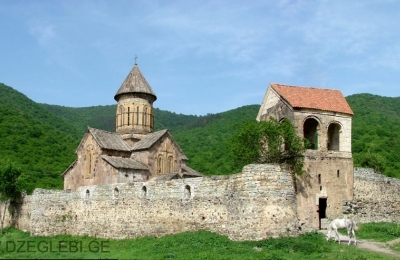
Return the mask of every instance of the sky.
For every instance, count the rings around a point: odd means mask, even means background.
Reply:
[[[203,115],[228,111],[246,105],[261,104],[270,83],[333,89],[340,90],[344,96],[365,93],[389,97],[400,97],[400,0],[338,0],[334,1],[320,0],[251,0],[247,1],[225,0],[95,0],[39,0],[35,1],[17,0],[0,0],[0,82],[17,90],[36,102],[71,107],[85,107],[116,104],[114,96],[135,63],[135,58],[140,69],[157,96],[154,107],[176,113],[188,115]]]

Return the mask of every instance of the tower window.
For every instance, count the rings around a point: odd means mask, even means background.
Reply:
[[[318,132],[319,124],[317,120],[313,118],[309,118],[304,122],[303,131],[304,138],[308,140],[308,145],[307,149],[311,149],[316,150],[318,149]]]
[[[153,109],[151,107],[150,110],[150,125],[151,131],[153,129],[154,125]]]
[[[119,126],[122,126],[123,124],[123,108],[121,105],[119,108]]]
[[[341,127],[340,125],[336,123],[333,123],[329,125],[328,130],[328,142],[327,149],[333,151],[339,151],[340,149],[340,131]]]
[[[142,123],[144,126],[147,126],[147,107],[145,107],[144,110],[143,114]]]
[[[140,124],[139,123],[139,107],[137,107],[136,110],[136,125]]]

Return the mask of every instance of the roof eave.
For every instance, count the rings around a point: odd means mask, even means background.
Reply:
[[[153,94],[146,92],[134,91],[130,91],[132,92],[124,92],[115,94],[114,99],[114,100],[118,102],[119,100],[119,96],[121,96],[125,94],[136,93],[141,94],[145,94],[152,97],[151,103],[152,103],[157,100],[157,96]]]
[[[314,108],[304,107],[298,106],[294,106],[293,109],[306,109],[315,110],[328,112],[339,113],[345,115],[353,116],[354,114],[351,109],[350,109],[352,113],[349,113],[341,111],[326,110],[322,109]]]

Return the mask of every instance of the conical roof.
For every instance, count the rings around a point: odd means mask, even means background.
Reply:
[[[118,101],[118,96],[122,94],[133,93],[143,93],[151,95],[154,97],[154,101],[157,98],[154,92],[151,87],[142,74],[137,64],[136,63],[126,78],[117,92],[114,97],[115,100]]]

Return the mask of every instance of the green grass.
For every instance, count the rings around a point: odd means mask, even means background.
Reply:
[[[247,241],[243,242],[231,241],[227,237],[206,231],[186,232],[174,235],[168,235],[160,238],[148,237],[134,239],[112,240],[89,237],[77,237],[66,235],[50,237],[30,237],[29,233],[7,227],[0,239],[0,258],[7,259],[27,258],[32,259],[47,259],[51,258],[62,259],[108,259],[112,258],[117,259],[238,259],[268,259],[272,260],[287,259],[350,259],[358,260],[373,259],[395,259],[389,257],[362,250],[355,247],[336,243],[332,241],[326,242],[322,233],[307,233],[296,238],[284,237],[277,239],[269,239],[258,241]]]
[[[384,223],[368,223],[362,224],[360,228],[357,232],[359,238],[362,239],[372,239],[379,242],[385,242],[396,239],[396,238],[400,238],[400,224],[383,222]]]
[[[392,250],[400,252],[400,243],[397,243],[395,244],[390,247]]]
[[[372,223],[356,224],[360,228],[356,232],[357,239],[361,239],[372,240],[379,242],[387,242],[395,239],[400,237],[400,224],[384,222],[378,223]],[[344,229],[339,230],[339,234],[340,233],[347,236],[347,231]]]

